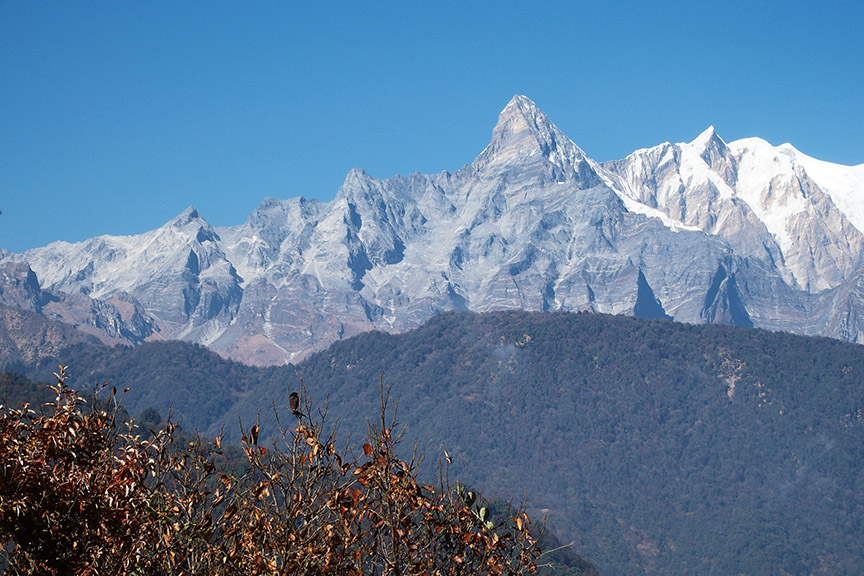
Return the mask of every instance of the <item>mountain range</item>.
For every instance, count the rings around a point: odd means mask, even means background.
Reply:
[[[260,366],[297,361],[335,341],[369,330],[403,332],[446,310],[585,311],[759,327],[858,342],[864,341],[864,265],[860,258],[864,227],[864,164],[850,168],[810,158],[787,143],[777,147],[755,137],[727,143],[710,127],[690,143],[665,143],[608,163],[593,161],[528,98],[516,95],[501,112],[488,147],[459,171],[376,179],[359,169],[352,170],[332,201],[265,199],[243,224],[218,229],[191,207],[158,229],[135,236],[101,236],[78,243],[58,242],[18,254],[0,250],[0,305],[36,313],[69,324],[108,343],[177,339],[203,344],[224,356]]]

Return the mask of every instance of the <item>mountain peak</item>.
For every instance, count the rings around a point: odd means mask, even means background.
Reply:
[[[717,134],[714,126],[712,124],[689,144],[701,152],[714,148],[718,148],[725,147],[725,142]]]
[[[492,142],[515,139],[521,139],[527,136],[533,141],[543,133],[557,130],[545,114],[538,108],[534,102],[524,95],[515,95],[508,103],[500,114],[493,132]]]
[[[202,242],[206,240],[213,240],[218,237],[210,225],[199,213],[193,206],[189,206],[180,214],[161,228],[164,229],[173,229],[181,231],[186,234],[194,235],[198,242]]]
[[[547,161],[568,172],[574,170],[575,165],[586,159],[584,153],[560,131],[532,100],[523,95],[515,95],[503,109],[493,130],[490,143],[475,161],[476,167],[504,166],[524,168],[525,162]]]
[[[179,222],[186,223],[192,220],[200,218],[200,216],[196,208],[190,205],[182,212],[177,216],[174,219],[175,222]]]
[[[506,119],[514,115],[529,116],[533,116],[536,114],[543,114],[532,100],[526,96],[522,95],[516,94],[511,99],[499,115],[499,125],[502,119]]]
[[[348,173],[336,194],[335,199],[341,199],[350,198],[364,190],[368,190],[371,184],[370,183],[373,179],[365,170],[358,168],[352,168]]]
[[[728,152],[727,143],[717,134],[713,124],[705,130],[690,143],[690,145],[712,170],[718,173],[728,185],[733,185],[736,177],[733,164],[733,160]]]

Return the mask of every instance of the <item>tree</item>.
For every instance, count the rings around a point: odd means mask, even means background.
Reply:
[[[154,428],[158,426],[162,423],[163,419],[160,413],[152,407],[146,407],[141,413],[138,419],[138,424],[143,427],[148,428]]]

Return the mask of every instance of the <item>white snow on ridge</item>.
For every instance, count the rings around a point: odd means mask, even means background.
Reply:
[[[729,143],[728,148],[733,151],[738,160],[738,171],[737,190],[740,198],[746,202],[776,240],[785,254],[795,243],[788,231],[788,224],[791,218],[807,209],[807,201],[803,196],[790,194],[776,196],[772,190],[776,178],[793,178],[795,173],[795,164],[792,157],[760,138],[748,138]]]
[[[689,144],[685,143],[680,144],[681,161],[679,170],[682,178],[686,178],[685,185],[689,187],[695,186],[701,183],[710,183],[719,191],[720,198],[727,199],[734,197],[734,192],[708,165],[701,157],[700,151],[705,149],[705,141],[714,135],[712,126]]]
[[[703,232],[699,227],[686,225],[661,211],[641,203],[627,195],[619,194],[627,210],[632,213],[642,214],[650,218],[657,218],[668,228],[673,232],[688,231],[692,231]]]
[[[756,170],[752,164],[748,166],[751,175],[765,180],[778,173],[778,168],[794,172],[794,166],[801,166],[812,181],[831,198],[835,205],[859,231],[864,232],[864,164],[849,166],[827,162],[813,158],[801,152],[788,142],[776,147],[759,138],[747,138],[734,141],[728,145],[740,157],[751,151],[751,156],[761,158],[761,163]],[[769,158],[773,158],[773,162],[766,162]]]
[[[594,161],[589,159],[589,164],[601,178],[607,186],[613,190],[621,199],[628,212],[645,215],[646,217],[659,219],[665,227],[674,232],[687,231],[702,231],[699,227],[689,226],[661,211],[639,201],[638,197],[630,188],[624,179],[607,171]]]
[[[827,162],[813,158],[802,153],[789,144],[783,144],[777,148],[790,154],[798,164],[802,166],[808,175],[832,200],[839,210],[845,214],[849,220],[859,231],[864,232],[864,163],[856,166],[848,166]]]
[[[694,140],[689,143],[690,147],[696,150],[703,150],[707,148],[712,139],[716,137],[715,127],[711,125],[697,136]]]

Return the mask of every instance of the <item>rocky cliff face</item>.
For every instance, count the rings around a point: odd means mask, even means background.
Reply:
[[[602,165],[590,159],[527,98],[518,95],[503,109],[486,150],[458,172],[376,179],[360,170],[351,171],[332,202],[266,199],[242,225],[215,230],[192,208],[161,228],[136,237],[100,237],[78,244],[57,243],[18,255],[4,253],[0,259],[30,263],[42,287],[54,294],[81,295],[98,302],[125,297],[153,327],[149,336],[199,341],[230,357],[262,365],[295,360],[338,339],[368,330],[403,331],[444,310],[580,310],[670,318],[687,322],[728,323],[859,340],[860,265],[864,208],[855,196],[864,180],[864,167],[839,167],[809,158],[787,145],[775,148],[756,138],[727,144],[710,128],[689,144],[663,144]]]
[[[126,293],[118,292],[105,299],[94,299],[80,293],[52,292],[43,290],[35,273],[26,263],[6,262],[0,264],[0,306],[40,315],[49,321],[70,325],[80,332],[93,336],[107,344],[136,344],[152,338],[158,338],[158,327],[140,303]],[[57,328],[55,334],[68,333]]]
[[[43,359],[56,357],[61,350],[70,345],[81,342],[98,342],[97,338],[83,332],[72,325],[60,322],[53,322],[40,314],[30,311],[0,304],[0,366],[16,369],[32,365]]]

